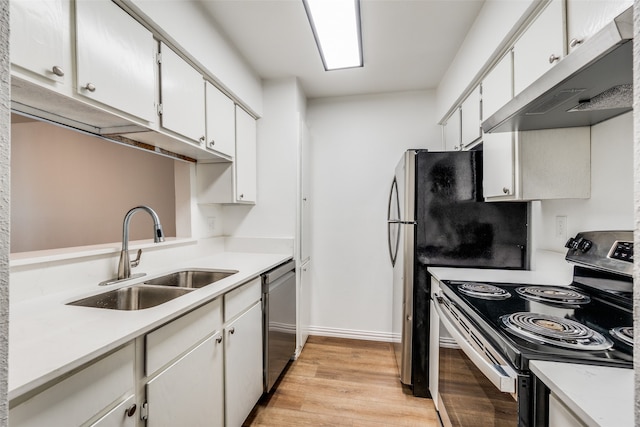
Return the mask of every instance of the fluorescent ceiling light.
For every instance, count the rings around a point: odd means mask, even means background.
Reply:
[[[312,28],[325,70],[331,70],[363,66],[361,38],[359,0],[303,0],[304,5]]]

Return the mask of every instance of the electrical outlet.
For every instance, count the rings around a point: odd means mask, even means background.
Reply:
[[[214,232],[215,230],[215,223],[216,218],[212,216],[208,217],[207,216],[207,221],[208,231],[210,232]]]
[[[566,241],[567,237],[567,216],[556,216],[555,231],[555,235],[556,239],[564,241]]]

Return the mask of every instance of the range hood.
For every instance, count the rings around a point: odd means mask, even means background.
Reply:
[[[632,110],[633,86],[633,9],[629,8],[602,29],[565,57],[561,61],[482,123],[482,128],[485,133],[587,126],[595,124]]]

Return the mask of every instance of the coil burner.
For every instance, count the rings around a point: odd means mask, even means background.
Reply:
[[[505,328],[510,332],[528,341],[550,344],[566,348],[584,350],[605,350],[612,347],[613,343],[601,334],[573,320],[538,313],[518,312],[500,317]]]
[[[458,285],[458,288],[461,293],[477,298],[484,299],[500,300],[509,298],[512,295],[507,291],[499,287],[490,284],[474,282],[466,282]]]
[[[611,335],[625,343],[631,346],[634,346],[633,327],[617,327],[610,330]]]
[[[533,301],[544,302],[557,305],[580,305],[589,303],[591,300],[589,296],[569,288],[548,286],[525,286],[523,287],[516,288],[516,292],[523,297]]]

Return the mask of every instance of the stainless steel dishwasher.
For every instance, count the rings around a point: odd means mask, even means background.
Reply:
[[[295,262],[292,260],[277,267],[262,275],[263,308],[264,318],[263,326],[264,364],[264,392],[269,393],[284,369],[295,353],[296,343],[296,285]]]

